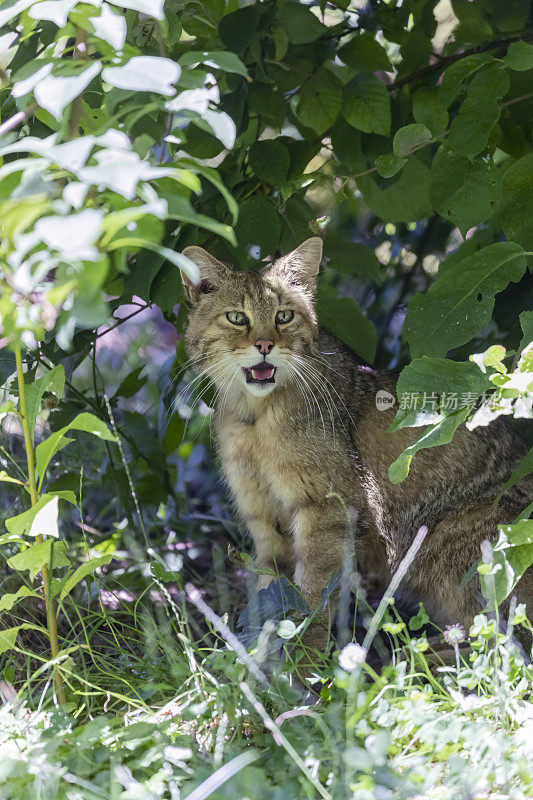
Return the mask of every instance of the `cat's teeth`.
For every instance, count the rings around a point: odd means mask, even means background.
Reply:
[[[270,379],[272,376],[275,368],[271,368],[267,370],[261,370],[251,369],[252,376],[254,380],[260,380],[258,381],[266,380]]]

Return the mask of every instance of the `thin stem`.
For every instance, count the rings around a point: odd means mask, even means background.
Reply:
[[[18,112],[4,122],[0,127],[0,135],[1,135],[10,131],[26,120],[30,116],[32,116],[34,112],[38,107],[38,103],[32,103],[23,111]]]
[[[38,494],[36,482],[32,436],[29,427],[25,391],[24,374],[20,347],[16,347],[15,354],[18,387],[19,393],[19,412],[23,430],[28,472],[28,483],[32,508],[38,501]],[[47,622],[51,653],[54,660],[58,658],[59,651],[56,619],[53,600],[50,596],[49,588],[50,584],[49,566],[45,563],[42,567],[43,587],[47,618]],[[63,705],[66,701],[63,679],[56,665],[54,671],[54,679],[59,703]],[[36,538],[37,543],[42,543],[45,539],[40,533]]]

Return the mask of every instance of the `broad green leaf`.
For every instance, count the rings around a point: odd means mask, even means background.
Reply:
[[[380,187],[372,175],[362,175],[357,177],[356,182],[366,204],[371,211],[387,222],[411,222],[425,218],[431,214],[431,206],[429,200],[429,191],[430,173],[425,164],[413,155],[407,161],[401,172],[399,178],[384,188]]]
[[[64,435],[70,430],[76,430],[89,433],[100,439],[109,441],[116,442],[115,436],[109,429],[105,423],[94,415],[88,412],[82,412],[75,417],[70,423],[57,431],[53,432],[50,436],[36,447],[36,466],[37,472],[40,477],[40,487],[45,474],[46,469],[52,457],[64,447],[74,440]]]
[[[126,398],[134,396],[146,383],[149,377],[147,376],[140,377],[140,373],[144,370],[145,366],[144,364],[131,371],[120,384],[113,396],[115,398],[121,397]]]
[[[393,153],[378,156],[375,160],[375,164],[378,174],[386,178],[392,177],[398,173],[403,167],[407,163],[407,159]]]
[[[178,62],[180,66],[188,66],[199,63],[203,63],[208,67],[221,69],[225,72],[238,74],[244,77],[248,77],[248,72],[245,66],[235,53],[224,51],[190,51],[179,58]]]
[[[10,611],[17,602],[28,597],[38,598],[42,600],[42,596],[38,593],[26,586],[22,586],[14,593],[5,593],[0,598],[0,611]]]
[[[256,177],[269,183],[275,186],[280,186],[286,182],[290,164],[290,157],[288,149],[280,142],[273,140],[258,141],[249,151],[249,163]]]
[[[481,563],[478,568],[483,594],[489,602],[488,611],[494,610],[494,599],[497,606],[501,604],[509,595],[525,572],[533,563],[533,520],[522,520],[512,525],[503,525],[499,526],[500,535],[498,541],[493,547],[493,565],[489,572],[492,580],[489,579],[485,565]],[[494,595],[491,587],[493,581]]]
[[[371,34],[364,32],[356,35],[338,51],[339,58],[346,64],[359,70],[365,70],[374,71],[383,70],[387,71],[392,69],[390,61],[384,48],[375,40]]]
[[[431,172],[430,198],[434,208],[441,216],[458,226],[464,234],[472,227],[486,221],[494,212],[496,204],[500,201],[502,193],[502,184],[499,172],[480,158],[471,160],[465,156],[455,153],[448,147],[444,145],[439,148],[432,163]]]
[[[353,78],[344,88],[342,107],[342,113],[347,122],[354,127],[367,133],[375,133],[383,135],[388,135],[390,131],[391,119],[390,100],[389,93],[385,85],[372,73],[361,73]]]
[[[260,17],[261,10],[259,5],[255,5],[243,7],[224,15],[220,21],[218,30],[220,38],[230,51],[243,54],[250,42],[250,41],[256,30]]]
[[[342,91],[339,85],[321,75],[313,80],[306,82],[301,92],[297,108],[298,117],[304,126],[312,129],[320,134],[333,125],[340,111],[342,102]]]
[[[487,64],[494,63],[494,57],[487,53],[481,53],[464,57],[448,67],[444,73],[441,86],[439,88],[439,98],[444,106],[448,108],[463,88],[468,79],[474,75],[479,70]]]
[[[533,154],[529,153],[518,160],[505,171],[503,179],[503,195],[500,210],[500,218],[504,233],[509,240],[517,242],[529,251],[533,251]]]
[[[276,18],[278,22],[286,32],[290,42],[297,45],[306,44],[315,40],[328,30],[307,7],[299,3],[285,3],[277,8]]]
[[[430,131],[433,136],[437,136],[445,131],[448,125],[448,113],[446,109],[440,101],[437,89],[424,87],[414,92],[412,101],[413,105],[413,116],[417,123],[425,125]]]
[[[340,232],[330,225],[327,230],[324,242],[324,253],[331,267],[345,274],[359,276],[363,279],[378,284],[382,284],[384,279],[384,270],[372,249],[358,242],[352,242],[342,236]]]
[[[36,504],[20,514],[10,518],[6,519],[5,524],[8,531],[19,536],[28,535],[36,536],[40,534],[58,537],[57,523],[58,497],[53,495],[44,493],[38,500]]]
[[[347,297],[339,297],[336,290],[330,286],[321,283],[318,288],[317,307],[317,312],[321,324],[344,342],[359,355],[371,364],[374,360],[377,346],[377,332],[371,320],[364,316],[356,302],[352,299]]]
[[[25,391],[29,430],[33,441],[36,420],[42,398],[45,392],[49,392],[56,395],[56,397],[61,398],[64,390],[65,378],[64,369],[62,365],[57,365],[41,378],[35,380],[30,384],[26,385]]]
[[[415,414],[404,413],[422,409],[425,397],[427,409],[451,411],[463,406],[471,406],[491,385],[487,377],[470,361],[460,362],[442,358],[430,358],[426,356],[420,358],[414,358],[402,371],[397,381],[396,390],[399,403],[399,411],[389,430],[394,430],[413,425]],[[415,409],[411,409],[405,401],[413,396],[419,399]],[[436,398],[434,403],[430,402],[430,398]]]
[[[89,575],[94,574],[95,570],[101,566],[109,563],[113,557],[112,553],[103,556],[89,560],[78,567],[74,572],[74,573],[61,582],[61,589],[59,599],[61,602],[66,597],[79,582]]]
[[[454,434],[459,425],[463,423],[470,413],[470,407],[466,407],[453,412],[434,425],[429,426],[419,438],[414,443],[404,450],[400,456],[391,464],[388,470],[389,479],[394,484],[401,482],[407,477],[413,457],[419,450],[430,447],[433,447],[448,443],[452,440]]]
[[[525,71],[533,68],[533,45],[523,41],[511,42],[505,58],[503,59],[505,63],[510,69],[517,71]]]
[[[257,247],[256,258],[263,258],[274,253],[278,246],[281,228],[281,224],[277,211],[270,201],[263,195],[256,195],[245,200],[240,207],[239,218],[235,231],[240,246],[248,249]]]
[[[482,69],[474,76],[469,87],[467,95],[458,114],[451,124],[446,144],[457,153],[472,158],[482,151],[486,146],[492,130],[500,115],[500,101],[509,89],[510,83],[508,75],[499,64]]]
[[[475,254],[464,259],[441,273],[425,295],[416,294],[409,304],[405,324],[405,335],[410,345],[412,356],[444,356],[451,349],[466,343],[489,323],[494,305],[495,294],[503,290],[511,281],[518,282],[526,269],[526,258],[521,246],[511,242],[500,242],[484,248]]]
[[[65,542],[61,540],[48,539],[42,542],[37,543],[15,555],[7,560],[9,565],[16,571],[29,571],[30,577],[32,581],[40,571],[44,565],[49,565],[52,563],[54,568],[67,566],[71,563],[66,546]]]
[[[63,77],[52,75],[45,76],[37,85],[34,90],[34,95],[38,104],[52,115],[56,120],[60,120],[64,109],[70,103],[79,95],[100,72],[101,68],[101,62],[95,61],[76,75]]]
[[[396,133],[393,140],[393,150],[396,155],[401,158],[405,158],[431,141],[432,137],[431,133],[425,125],[418,123],[411,124],[399,129]]]
[[[236,246],[236,238],[233,230],[229,225],[222,223],[203,214],[196,213],[189,200],[185,197],[174,193],[170,194],[163,190],[161,193],[164,197],[167,203],[167,213],[168,219],[176,219],[213,232],[223,237],[233,245]]]
[[[16,627],[5,629],[0,629],[0,654],[4,653],[12,649],[16,646],[16,642],[19,630],[20,630],[21,626],[16,626]]]
[[[215,186],[225,199],[232,217],[232,224],[235,225],[239,212],[239,206],[232,193],[226,187],[217,170],[188,158],[180,158],[179,165],[189,166],[201,175],[207,180]]]

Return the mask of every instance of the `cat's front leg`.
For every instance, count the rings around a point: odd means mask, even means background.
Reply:
[[[239,480],[234,482],[232,488],[240,517],[252,536],[255,548],[255,563],[258,569],[271,570],[277,575],[292,577],[294,562],[291,538],[282,532],[281,528],[272,511],[272,502],[262,490],[258,481],[251,477],[240,475]],[[275,575],[260,574],[258,578],[258,590],[266,588],[275,577]]]
[[[322,593],[333,573],[343,567],[346,537],[350,535],[345,513],[336,500],[325,500],[317,503],[311,503],[301,508],[296,512],[293,522],[295,561],[294,580],[312,607],[317,608],[321,601]],[[318,610],[315,622],[309,626],[305,643],[323,652],[330,637],[331,624],[336,610],[337,593],[333,593],[328,602],[328,608]]]

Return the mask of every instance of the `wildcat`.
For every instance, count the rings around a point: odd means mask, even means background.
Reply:
[[[182,252],[200,268],[201,281],[197,287],[182,273],[183,287],[192,306],[186,336],[187,353],[198,372],[208,377],[218,390],[213,424],[222,468],[241,518],[254,539],[257,566],[291,578],[314,607],[333,572],[342,567],[347,527],[347,512],[354,512],[357,565],[380,576],[385,585],[423,524],[429,531],[404,580],[409,592],[422,603],[436,624],[461,623],[468,626],[480,607],[479,583],[473,578],[461,589],[462,578],[480,557],[480,542],[497,537],[497,523],[512,522],[533,498],[533,480],[526,479],[505,493],[495,509],[492,501],[526,451],[523,444],[501,419],[471,432],[461,425],[451,443],[417,453],[407,478],[397,486],[389,482],[387,468],[420,433],[420,429],[405,428],[392,434],[387,431],[394,417],[394,408],[377,408],[376,395],[380,390],[395,395],[395,375],[363,366],[350,349],[318,326],[314,297],[322,250],[321,239],[314,236],[258,273],[233,271],[200,247],[190,246]],[[518,596],[533,613],[533,576],[530,569],[518,584]],[[324,647],[325,631],[315,624],[312,635],[314,646]],[[260,574],[258,588],[264,588],[272,578]]]

